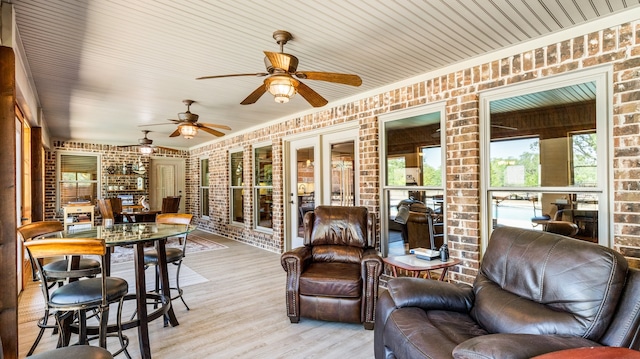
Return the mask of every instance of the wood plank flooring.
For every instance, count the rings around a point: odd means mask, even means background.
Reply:
[[[162,320],[157,320],[150,324],[151,353],[154,358],[367,358],[373,358],[373,331],[365,330],[362,325],[316,321],[304,318],[297,324],[291,324],[285,313],[285,273],[280,264],[280,255],[217,236],[214,240],[229,247],[225,249],[189,254],[185,259],[186,265],[210,281],[185,287],[185,299],[191,308],[188,312],[180,300],[173,303],[180,326],[163,328]],[[19,347],[21,359],[25,356],[37,333],[36,322],[28,322],[19,325]],[[133,358],[140,358],[136,329],[125,331],[130,340],[129,350]],[[56,337],[47,332],[35,353],[41,352],[55,348]],[[115,350],[117,343],[109,341],[109,349]],[[117,358],[125,358],[123,353]],[[146,273],[151,276],[151,269]]]

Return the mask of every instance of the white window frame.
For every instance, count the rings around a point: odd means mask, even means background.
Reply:
[[[210,200],[211,196],[210,187],[210,168],[209,164],[210,160],[209,157],[200,157],[199,160],[199,171],[200,175],[199,188],[199,200],[200,204],[199,209],[201,218],[210,218]],[[207,180],[208,185],[206,186],[203,185],[203,176],[204,174],[202,168],[203,161],[207,161],[207,170],[208,168],[207,176],[209,177]],[[203,193],[205,189],[208,191],[208,196],[209,200],[207,203],[203,203]],[[204,209],[206,208],[208,214],[204,214]]]
[[[244,204],[244,198],[242,198],[242,214],[243,222],[235,221],[233,214],[234,210],[233,199],[233,191],[239,189],[243,191],[246,190],[245,172],[244,163],[245,157],[244,148],[235,148],[229,150],[228,158],[229,174],[229,214],[228,214],[231,225],[244,226],[246,222],[246,218]],[[232,183],[233,176],[233,172],[231,172],[236,170],[236,168],[232,168],[232,156],[238,153],[242,153],[242,171],[241,184],[239,185]]]
[[[611,105],[613,101],[612,97],[613,69],[611,65],[603,65],[584,70],[578,70],[570,73],[552,76],[527,82],[488,90],[480,93],[480,163],[481,179],[480,183],[481,193],[481,218],[485,218],[481,225],[481,238],[487,238],[481,242],[481,256],[486,249],[492,231],[491,212],[492,201],[489,193],[495,191],[505,191],[502,187],[490,187],[490,128],[491,124],[490,107],[491,101],[575,85],[590,82],[594,82],[596,86],[596,113],[597,155],[599,166],[597,173],[597,187],[584,187],[566,186],[560,187],[508,188],[515,192],[556,192],[560,193],[577,192],[598,194],[598,218],[602,220],[599,224],[598,229],[599,244],[606,246],[612,246],[613,230],[613,214],[611,210],[613,206],[613,184],[610,178],[613,168],[612,154],[613,150],[613,142],[610,138],[612,131],[612,121],[608,121],[613,115]]]
[[[273,176],[271,185],[260,185],[258,179],[258,173],[256,173],[256,150],[271,146],[272,158],[271,164],[273,170],[273,156],[274,154],[272,142],[264,142],[255,144],[252,149],[252,183],[253,209],[254,229],[260,231],[272,233],[274,228],[260,226],[260,201],[259,190],[271,190],[273,195]]]
[[[386,164],[387,154],[386,147],[387,141],[385,129],[385,124],[389,122],[437,112],[440,112],[440,143],[442,148],[441,153],[442,181],[442,185],[438,187],[430,186],[411,186],[410,189],[415,191],[428,190],[443,190],[443,205],[446,209],[447,198],[446,191],[446,174],[447,170],[446,153],[446,103],[442,101],[434,103],[387,114],[379,117],[380,151],[379,161],[380,175],[380,216],[380,234],[387,234],[389,229],[388,221],[390,217],[389,209],[389,201],[387,193],[392,190],[407,190],[408,186],[391,186],[387,185],[387,171]],[[388,254],[388,239],[386,235],[381,235],[381,254],[386,257]],[[443,242],[448,243],[447,226],[448,210],[444,211],[443,221],[445,225]]]
[[[87,181],[87,182],[96,184],[96,196],[95,200],[102,197],[102,193],[101,189],[102,187],[101,182],[102,174],[101,155],[97,153],[93,153],[64,151],[59,151],[56,156],[56,207],[58,210],[62,210],[61,200],[60,196],[62,192],[61,189],[61,183],[63,183],[61,176],[61,156],[80,156],[93,157],[96,159],[97,173],[97,179],[94,181]],[[85,182],[83,181],[72,181],[75,182]]]

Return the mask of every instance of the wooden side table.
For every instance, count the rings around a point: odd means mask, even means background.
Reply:
[[[443,281],[446,277],[447,272],[449,268],[462,262],[458,259],[454,259],[450,258],[447,262],[443,262],[439,259],[435,259],[430,261],[419,259],[414,255],[404,255],[402,256],[391,256],[383,258],[383,262],[390,266],[394,277],[397,277],[397,269],[399,268],[407,271],[412,272],[413,277],[418,277],[421,272],[426,272],[425,278],[432,279],[431,274],[431,270],[443,269],[440,275],[437,279]]]

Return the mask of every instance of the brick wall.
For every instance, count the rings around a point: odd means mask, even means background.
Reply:
[[[377,214],[380,206],[379,189],[380,185],[378,115],[439,101],[446,101],[446,128],[447,146],[446,193],[449,213],[448,224],[449,245],[452,256],[463,259],[462,265],[450,274],[453,280],[471,283],[477,273],[480,254],[480,156],[479,93],[484,90],[506,86],[609,63],[613,69],[613,149],[614,225],[614,247],[628,257],[633,266],[639,266],[640,246],[640,200],[640,148],[639,124],[640,84],[640,23],[634,22],[594,32],[488,62],[335,107],[321,109],[315,113],[268,126],[252,133],[227,138],[220,142],[191,151],[191,158],[210,157],[212,218],[200,224],[214,232],[272,251],[282,251],[284,243],[282,160],[282,137],[328,127],[346,122],[359,121],[359,151],[360,171],[357,175],[361,203]],[[228,221],[229,192],[228,187],[228,149],[240,147],[244,149],[245,165],[251,163],[251,143],[273,140],[274,146],[274,230],[272,234],[252,230],[252,199],[248,197],[245,210],[247,220],[243,226],[233,226]],[[197,165],[189,169],[193,181],[197,181]],[[245,183],[250,183],[251,173],[245,173]]]
[[[191,150],[187,159],[186,210],[194,214],[201,228],[274,252],[283,251],[285,233],[282,153],[283,137],[354,121],[359,124],[359,170],[357,174],[361,205],[378,214],[380,206],[379,189],[380,185],[378,115],[439,101],[446,101],[446,192],[449,216],[447,226],[451,256],[462,259],[462,264],[449,273],[452,280],[471,283],[477,274],[482,240],[480,236],[480,152],[479,99],[481,91],[553,76],[599,65],[610,65],[613,70],[612,154],[613,165],[612,180],[614,247],[626,256],[634,267],[640,267],[640,173],[640,93],[640,21],[598,31],[490,61],[470,68],[464,69],[331,108],[322,108],[317,112],[235,136],[227,136],[221,141]],[[242,226],[229,223],[229,150],[241,148],[244,152],[244,168],[251,168],[253,143],[273,142],[273,233],[253,230],[253,195],[250,187],[252,171],[245,171],[246,194],[245,201],[245,222]],[[200,218],[198,197],[199,187],[199,159],[209,158],[210,172],[210,218]],[[54,189],[50,173],[55,173],[55,155],[47,153],[47,217],[51,217],[51,201]],[[60,143],[55,150],[112,151],[115,147],[69,143]]]
[[[149,169],[149,157],[140,155],[136,147],[120,147],[111,145],[93,144],[76,142],[54,141],[52,150],[46,151],[45,158],[45,219],[50,220],[62,220],[62,211],[56,207],[56,196],[57,190],[56,181],[57,153],[63,152],[84,153],[90,153],[100,155],[101,179],[101,186],[98,194],[100,198],[114,197],[120,194],[133,194],[135,203],[143,195],[148,195],[149,183],[148,176],[144,175],[144,191],[135,191],[137,176],[108,176],[107,168],[111,166],[115,167],[118,174],[122,171],[123,164],[127,164],[127,173],[131,173],[132,164],[141,160],[145,168]],[[187,151],[182,151],[178,153],[171,153],[158,149],[154,156],[187,158]],[[108,191],[107,185],[127,187],[125,191]]]

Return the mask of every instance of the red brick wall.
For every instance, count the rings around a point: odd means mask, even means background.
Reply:
[[[640,223],[640,170],[639,128],[640,46],[640,24],[636,22],[598,31],[481,64],[335,107],[322,109],[315,113],[266,127],[252,133],[228,138],[224,141],[192,151],[191,157],[209,156],[214,189],[210,197],[214,208],[211,221],[201,223],[212,231],[273,251],[282,251],[284,242],[282,160],[282,137],[352,121],[359,122],[359,151],[360,171],[357,175],[360,194],[360,204],[379,214],[379,158],[378,115],[438,101],[446,101],[447,167],[446,193],[449,213],[448,231],[451,254],[463,260],[463,264],[451,273],[452,279],[470,283],[476,275],[479,264],[481,207],[479,203],[480,189],[479,93],[484,90],[506,86],[609,63],[614,71],[613,128],[614,164],[613,179],[615,204],[614,209],[614,247],[629,258],[633,265],[638,266],[636,257],[640,257],[640,226],[634,223]],[[245,165],[251,164],[252,142],[274,141],[274,234],[253,231],[251,219],[240,227],[228,224],[228,149],[242,147],[245,152]],[[252,217],[251,200],[247,199],[245,214],[247,220]],[[194,182],[198,169],[192,168]]]
[[[338,106],[322,108],[318,112],[267,126],[251,133],[225,137],[222,141],[191,150],[187,164],[187,211],[198,216],[199,159],[205,157],[210,159],[210,218],[199,220],[201,228],[271,251],[280,252],[284,249],[284,207],[282,151],[283,137],[354,121],[359,123],[359,178],[360,204],[378,214],[380,206],[379,189],[380,184],[379,154],[380,148],[377,116],[437,101],[446,101],[447,168],[446,192],[449,216],[447,225],[451,256],[462,259],[462,264],[450,273],[453,280],[471,283],[477,273],[482,239],[480,235],[480,172],[479,95],[481,91],[570,72],[599,65],[610,65],[613,69],[613,115],[611,121],[613,125],[612,180],[614,247],[626,256],[634,267],[640,265],[640,175],[640,91],[640,21],[597,31],[491,61]],[[253,143],[273,142],[273,201],[273,234],[253,230],[252,194],[245,197],[245,223],[241,226],[229,224],[229,149],[244,150],[244,168],[251,169]],[[246,170],[244,176],[249,194],[252,171]],[[51,171],[51,154],[47,155],[47,174]],[[46,194],[51,198],[50,180]]]

